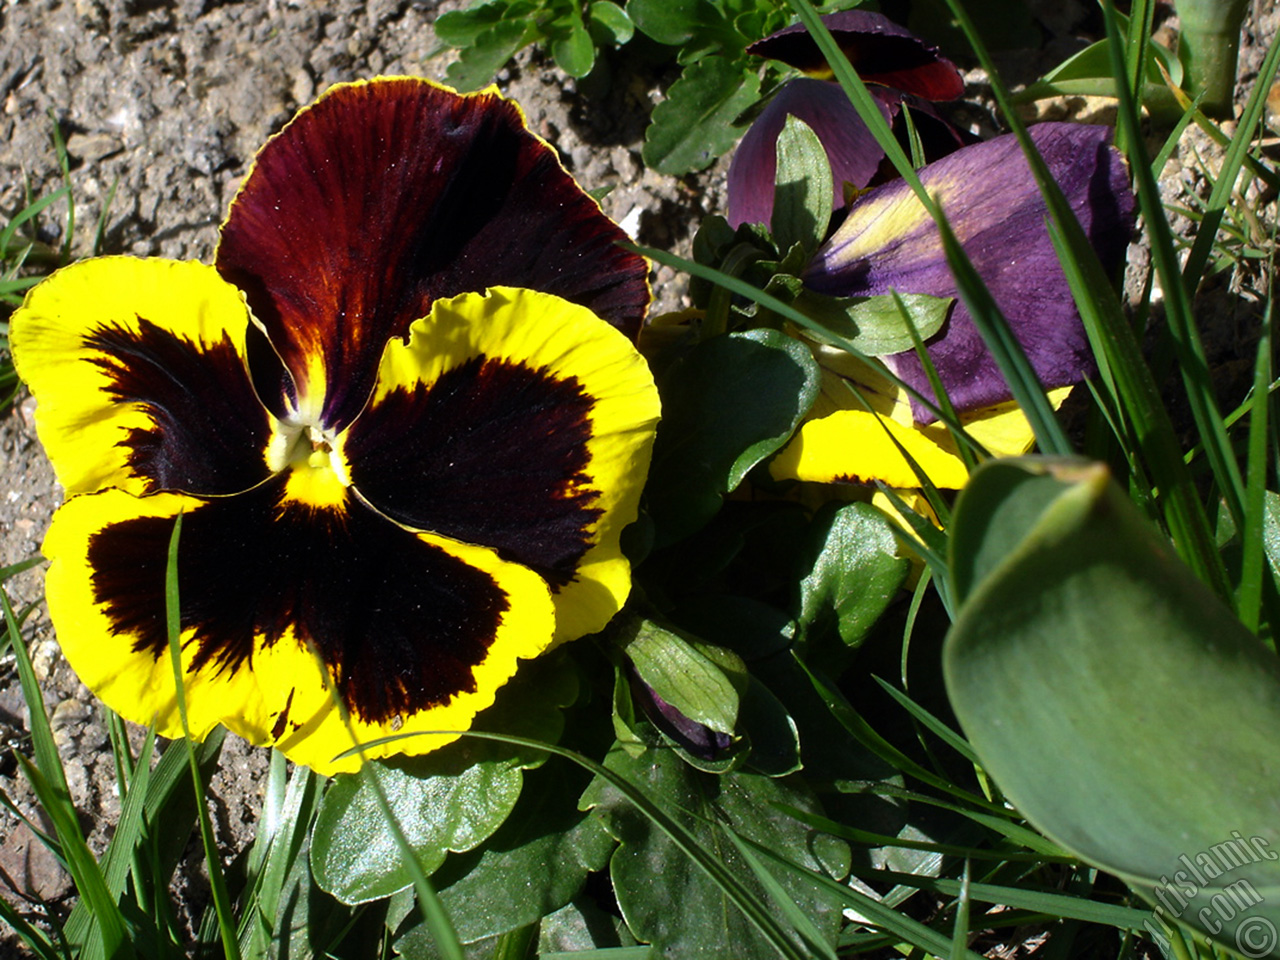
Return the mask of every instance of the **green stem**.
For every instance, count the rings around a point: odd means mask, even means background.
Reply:
[[[1241,26],[1246,8],[1246,0],[1178,0],[1176,5],[1180,23],[1179,56],[1185,71],[1183,86],[1193,97],[1204,91],[1201,109],[1210,117],[1225,119],[1233,116],[1234,94]]]

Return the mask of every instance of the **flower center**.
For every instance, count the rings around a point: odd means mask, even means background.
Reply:
[[[342,507],[345,503],[350,479],[339,438],[312,424],[278,424],[267,451],[268,466],[275,472],[287,471],[285,498],[316,508]]]

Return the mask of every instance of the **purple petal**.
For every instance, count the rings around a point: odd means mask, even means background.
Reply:
[[[854,10],[831,14],[821,18],[864,82],[881,84],[934,101],[952,100],[964,95],[964,81],[956,67],[937,50],[881,14]],[[803,24],[795,24],[747,47],[754,54],[784,62],[814,76],[831,77],[830,67]]]
[[[633,695],[640,704],[646,715],[660,730],[692,755],[706,761],[715,760],[732,745],[732,736],[712,729],[686,716],[682,711],[663,700],[653,688],[637,677],[633,677],[632,686]]]
[[[1077,383],[1094,370],[1091,352],[1045,225],[1047,210],[1015,137],[1008,135],[963,149],[921,170],[922,184],[940,203],[961,243],[1011,325],[1046,389]],[[878,295],[892,290],[956,298],[957,288],[943,254],[937,228],[904,182],[896,181],[874,189],[855,203],[847,218],[806,269],[805,282],[817,292],[842,296]],[[1134,205],[1121,155],[1109,146],[1110,131],[1104,128],[1047,122],[1032,129],[1031,135],[1107,270],[1120,265],[1132,225]],[[963,304],[958,302],[942,332],[929,343],[930,356],[957,410],[970,410],[1009,400],[1009,390]],[[900,377],[928,397],[933,396],[919,359],[910,352],[887,358]],[[920,421],[933,419],[918,405],[914,412]]]
[[[769,224],[771,220],[776,176],[776,142],[788,115],[795,116],[810,126],[824,145],[832,167],[835,209],[845,206],[843,185],[847,182],[860,189],[867,185],[877,171],[884,153],[838,85],[825,81],[802,78],[787,82],[752,125],[738,146],[733,158],[728,177],[728,195],[729,223],[735,228],[743,223]],[[879,96],[877,100],[886,119],[891,118],[891,107]]]

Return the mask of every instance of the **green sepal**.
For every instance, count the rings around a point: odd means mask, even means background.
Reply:
[[[620,640],[620,650],[627,656],[639,677],[665,702],[681,712],[687,718],[720,733],[732,735],[737,725],[739,694],[747,684],[746,669],[739,657],[727,650],[706,645],[645,619],[637,618],[624,628]]]

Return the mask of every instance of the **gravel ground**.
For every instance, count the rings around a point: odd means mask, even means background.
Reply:
[[[299,109],[334,82],[400,72],[442,79],[448,56],[436,56],[431,21],[460,2],[247,0],[0,0],[0,221],[22,208],[27,189],[40,196],[61,183],[51,137],[55,122],[66,139],[76,206],[75,250],[88,252],[108,196],[115,191],[104,221],[104,252],[211,260],[219,222],[257,148]],[[678,180],[645,170],[638,154],[649,111],[669,79],[621,58],[578,85],[528,51],[498,78],[502,91],[520,101],[534,130],[558,148],[568,169],[589,189],[612,186],[603,207],[644,243],[680,251],[705,213],[723,210],[723,163],[702,176]],[[46,617],[39,607],[41,574],[34,570],[6,584],[16,604],[35,603],[28,636],[67,768],[72,795],[91,832],[91,845],[101,850],[118,812],[111,755],[100,707],[62,660]],[[33,556],[60,495],[34,434],[31,402],[21,398],[12,413],[0,419],[0,566]],[[221,842],[229,853],[250,840],[267,756],[230,736],[214,789]],[[34,895],[57,902],[71,895],[71,883],[23,826],[0,814],[0,896]],[[1070,33],[1089,10],[1072,0],[1045,5],[1052,34],[1044,49],[1009,59],[1014,79],[1027,79],[1081,45]],[[1229,363],[1256,323],[1256,302],[1236,289],[1225,293],[1214,320]],[[0,663],[0,736],[7,746],[22,747],[27,713],[11,661]],[[1246,83],[1256,70],[1278,17],[1267,5],[1241,56]],[[23,810],[35,808],[9,749],[0,754],[0,788]],[[655,275],[656,311],[680,308],[683,286],[667,271]],[[1189,160],[1169,173],[1169,185],[1204,192],[1205,181]],[[63,242],[57,207],[42,219],[43,240]],[[197,870],[187,878],[194,910],[204,896]],[[1056,108],[1078,117],[1086,105],[1058,104]],[[972,111],[977,127],[988,114],[979,101]],[[0,957],[17,948],[0,938]]]

